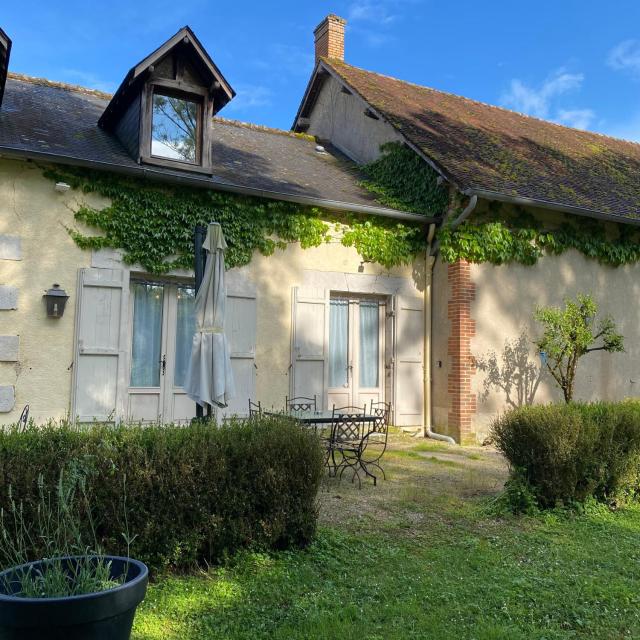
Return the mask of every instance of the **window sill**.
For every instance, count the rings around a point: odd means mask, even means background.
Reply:
[[[209,175],[213,175],[210,167],[205,167],[201,165],[193,164],[186,162],[175,161],[170,159],[148,156],[143,156],[139,159],[141,163],[156,166],[190,172],[200,173]]]

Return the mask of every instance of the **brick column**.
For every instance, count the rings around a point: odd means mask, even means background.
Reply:
[[[448,266],[449,299],[448,304],[448,316],[450,323],[450,334],[448,340],[449,371],[448,378],[448,390],[449,402],[448,425],[456,440],[462,444],[475,442],[475,433],[473,418],[476,411],[476,396],[472,391],[471,380],[476,371],[471,352],[471,339],[475,334],[475,322],[471,317],[471,304],[475,297],[475,285],[471,279],[470,266],[468,262],[461,260]]]

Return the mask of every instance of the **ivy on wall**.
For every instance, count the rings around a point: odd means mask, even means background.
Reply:
[[[345,246],[354,247],[364,261],[378,263],[387,268],[410,263],[424,247],[424,225],[403,224],[391,219],[347,214],[340,215],[312,207],[281,201],[275,201],[204,189],[171,186],[112,174],[70,167],[57,167],[44,170],[44,175],[52,180],[67,182],[75,189],[104,196],[110,199],[111,204],[99,210],[84,203],[74,215],[77,220],[101,231],[100,235],[87,235],[76,229],[68,229],[77,246],[85,249],[116,248],[123,250],[123,260],[129,264],[137,263],[150,273],[161,274],[177,268],[191,268],[193,264],[193,230],[196,224],[207,224],[213,218],[221,224],[229,247],[226,256],[226,266],[230,268],[248,264],[256,250],[267,256],[293,242],[299,242],[303,249],[315,247],[335,239],[334,232],[339,231],[339,241]]]
[[[439,231],[441,256],[447,262],[454,262],[461,259],[476,263],[504,264],[513,262],[533,266],[544,254],[558,255],[572,248],[586,256],[608,266],[619,266],[640,261],[640,228],[611,222],[606,224],[593,219],[559,214],[559,222],[550,227],[545,227],[542,222],[518,206],[511,212],[505,211],[500,202],[493,202],[486,213],[475,216],[454,230],[446,226]]]
[[[444,213],[447,206],[449,196],[447,187],[438,183],[438,175],[424,160],[408,147],[398,142],[389,142],[380,146],[381,154],[377,160],[363,167],[366,178],[360,184],[376,195],[377,199],[380,203],[395,209],[435,216]]]

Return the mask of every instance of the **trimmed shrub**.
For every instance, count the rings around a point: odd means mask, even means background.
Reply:
[[[315,435],[285,419],[264,417],[243,422],[233,420],[219,428],[211,422],[185,426],[125,426],[97,425],[83,429],[65,425],[30,426],[23,434],[12,428],[0,434],[0,504],[7,519],[12,499],[24,509],[27,518],[38,506],[38,482],[54,489],[62,472],[82,477],[86,499],[91,508],[98,542],[108,553],[124,553],[127,549],[124,534],[133,538],[129,553],[156,568],[184,568],[220,560],[223,556],[244,547],[284,548],[308,544],[314,535],[317,517],[316,499],[323,468],[323,453]],[[42,554],[37,540],[32,541],[34,559]]]
[[[640,403],[627,401],[622,403],[558,404],[524,407],[512,410],[497,418],[492,425],[493,441],[510,463],[513,477],[524,479],[535,496],[539,507],[544,508],[584,501],[591,497],[613,505],[636,495],[640,486],[638,480],[640,465]]]

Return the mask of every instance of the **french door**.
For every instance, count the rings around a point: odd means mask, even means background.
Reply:
[[[385,377],[384,372],[385,342],[385,300],[373,298],[332,296],[330,300],[328,354],[328,407],[356,406],[360,407],[384,400]]]
[[[192,285],[152,283],[132,280],[130,287],[131,301],[130,334],[131,338],[130,369],[128,396],[128,419],[136,421],[185,422],[195,416],[195,403],[186,396],[183,387],[189,361],[195,325],[194,311],[195,291]]]

